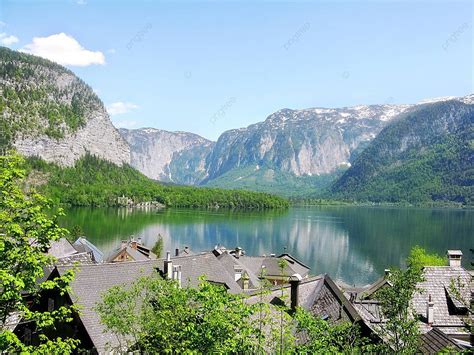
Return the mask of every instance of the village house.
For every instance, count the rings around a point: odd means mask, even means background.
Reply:
[[[449,345],[458,349],[473,347],[474,341],[470,328],[474,320],[472,308],[474,289],[472,274],[461,266],[462,251],[457,250],[447,250],[448,266],[427,266],[423,268],[423,281],[416,286],[422,291],[414,294],[412,301],[412,306],[418,318],[419,328],[422,334],[420,351],[431,352],[440,351]],[[385,276],[365,288],[349,288],[345,290],[347,296],[368,327],[376,334],[380,334],[384,326],[385,320],[382,314],[380,305],[376,297],[377,291],[384,287],[391,287],[388,277],[390,271],[386,269]]]
[[[106,262],[115,263],[115,262],[134,261],[143,261],[151,259],[155,259],[158,257],[150,250],[152,249],[142,244],[141,238],[136,239],[132,236],[130,240],[122,240],[120,247],[114,251],[106,258]]]
[[[298,307],[306,309],[316,317],[332,322],[348,321],[359,326],[362,335],[369,337],[376,343],[381,341],[380,329],[385,324],[375,292],[383,287],[391,287],[386,275],[373,284],[363,288],[347,288],[343,291],[327,274],[310,277],[308,267],[289,254],[262,256],[248,256],[241,248],[229,249],[218,247],[209,252],[193,253],[188,248],[176,249],[174,255],[168,252],[165,258],[153,259],[142,253],[138,247],[141,243],[137,240],[135,249],[132,240],[118,250],[123,251],[130,248],[144,257],[119,260],[108,258],[103,262],[97,262],[93,252],[94,247],[82,240],[79,244],[83,246],[75,249],[63,241],[51,248],[49,252],[63,259],[47,276],[51,279],[65,274],[75,260],[71,257],[88,251],[89,259],[80,265],[68,293],[61,296],[53,292],[45,292],[37,307],[46,312],[64,304],[77,305],[81,311],[74,315],[73,322],[63,324],[57,328],[57,335],[73,337],[80,340],[82,349],[101,353],[118,345],[119,340],[116,335],[106,332],[95,309],[105,292],[113,286],[131,284],[142,276],[157,274],[164,278],[175,280],[182,287],[197,287],[203,275],[211,283],[221,285],[232,294],[247,294],[246,302],[253,303],[262,301],[275,305],[286,304],[291,313]],[[420,317],[419,322],[422,333],[420,351],[424,353],[433,353],[449,346],[454,349],[463,349],[472,344],[467,324],[472,318],[465,301],[472,302],[472,276],[460,265],[461,255],[455,251],[449,251],[450,266],[424,268],[425,279],[419,286],[427,291],[414,296],[413,305]],[[13,313],[11,321],[12,327],[17,335],[34,343],[34,329],[23,323]],[[461,287],[459,294],[451,290],[453,283]],[[305,334],[298,334],[299,341],[305,341]],[[260,293],[264,286],[269,292]]]
[[[284,292],[290,295],[288,299],[292,300],[292,306],[300,305],[312,310],[315,315],[320,314],[327,318],[356,320],[357,314],[342,293],[327,275],[308,277],[309,268],[290,255],[284,254],[279,256],[251,257],[228,252],[217,253],[213,251],[172,257],[170,252],[164,259],[133,261],[90,263],[80,265],[71,286],[70,292],[63,296],[52,293],[43,294],[39,307],[43,310],[66,304],[74,304],[80,307],[80,312],[74,316],[73,322],[64,324],[58,330],[58,336],[72,336],[81,340],[81,348],[98,352],[102,352],[117,345],[118,340],[115,335],[105,332],[95,308],[104,293],[113,286],[130,284],[142,276],[157,273],[165,278],[175,279],[182,287],[198,287],[201,276],[205,276],[208,281],[225,287],[229,292],[237,294],[246,293],[249,297],[247,302],[254,302],[265,273],[257,274],[259,270],[270,269],[269,276],[277,276],[278,259],[284,259],[291,269],[287,270],[285,277],[296,270],[305,276],[295,273],[287,280],[292,283],[283,286]],[[60,264],[50,273],[49,278],[64,275],[71,266]],[[19,336],[35,338],[27,326],[14,330]],[[272,284],[279,281],[272,278],[268,282]],[[275,287],[270,294],[277,293]]]

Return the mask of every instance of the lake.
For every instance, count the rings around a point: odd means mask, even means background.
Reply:
[[[246,212],[173,209],[147,211],[122,208],[75,208],[66,210],[67,216],[62,218],[61,223],[64,227],[80,226],[89,240],[107,254],[119,246],[121,240],[131,236],[140,237],[145,245],[153,246],[160,234],[163,238],[166,251],[188,246],[194,251],[210,250],[218,243],[228,248],[241,247],[250,255],[290,253],[309,266],[312,274],[328,273],[333,278],[351,285],[364,285],[377,279],[388,266],[401,266],[411,247],[418,244],[429,251],[445,255],[446,249],[460,249],[464,252],[463,264],[467,267],[471,258],[470,248],[474,248],[474,210],[328,206],[320,207],[293,207],[286,211]]]

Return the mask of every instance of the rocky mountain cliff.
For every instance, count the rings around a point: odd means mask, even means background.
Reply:
[[[357,158],[352,166],[331,186],[331,193],[341,197],[359,200],[402,202],[452,201],[467,204],[472,204],[474,197],[474,94],[466,97],[445,101],[440,101],[416,106],[400,116],[384,129],[380,133]]]
[[[98,156],[119,165],[130,162],[130,151],[128,145],[111,123],[103,104],[91,88],[69,70],[51,61],[38,57],[13,51],[0,46],[0,147],[14,147],[25,156],[38,156],[48,161],[57,163],[64,166],[70,166],[87,152]]]
[[[252,125],[246,128],[228,131],[221,135],[208,159],[208,176],[207,180],[211,180],[235,168],[252,165],[267,166],[275,170],[290,173],[296,176],[329,174],[341,167],[349,166],[358,150],[375,137],[386,124],[394,117],[409,108],[409,105],[375,105],[334,109],[328,108],[317,108],[298,110],[283,109],[272,114],[263,122]]]
[[[214,146],[214,143],[202,137],[195,134],[183,132],[172,132],[151,128],[147,128],[131,130],[123,128],[119,130],[122,135],[129,144],[131,149],[131,165],[152,179],[179,184],[199,184],[207,175],[206,158]]]

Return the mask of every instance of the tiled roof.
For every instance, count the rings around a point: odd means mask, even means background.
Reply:
[[[463,300],[469,303],[471,296],[471,291],[473,290],[472,277],[463,267],[439,266],[434,267],[424,267],[424,280],[417,286],[423,291],[414,294],[413,301],[413,306],[417,314],[425,318],[428,299],[430,296],[434,305],[434,319],[433,326],[444,327],[459,327],[459,332],[464,333],[466,315],[456,313],[453,307],[459,300],[453,301],[450,297],[450,287],[452,282],[460,282],[463,286],[459,288],[459,292]],[[427,324],[422,324],[421,331],[427,331],[431,329]]]
[[[235,280],[234,272],[230,273],[221,263],[212,252],[207,252],[199,254],[186,256],[173,257],[172,260],[174,266],[180,265],[182,273],[182,285],[194,287],[198,286],[199,282],[199,277],[204,275],[210,281],[223,284],[233,293],[240,293],[242,290]],[[164,259],[159,259],[157,263],[159,270],[164,271]]]
[[[99,317],[94,310],[97,304],[102,298],[102,294],[113,286],[130,284],[141,276],[149,275],[158,269],[163,270],[164,259],[154,260],[147,259],[146,261],[133,261],[114,263],[107,263],[84,265],[80,265],[71,286],[72,291],[70,295],[73,302],[81,306],[80,318],[97,350],[104,351],[107,343],[116,345],[117,339],[112,334],[104,333],[104,328],[100,322]],[[182,270],[182,285],[196,287],[199,283],[199,277],[204,275],[209,281],[225,285],[233,293],[239,293],[243,291],[235,281],[234,275],[228,273],[217,258],[211,253],[203,253],[201,254],[172,258],[173,265],[180,265]],[[71,266],[57,266],[58,272],[62,275]]]
[[[84,237],[80,237],[73,243],[73,247],[79,252],[88,252],[92,253],[93,261],[97,262],[98,263],[103,261],[103,257],[104,257],[103,253],[93,244],[85,238]]]
[[[104,328],[100,321],[98,314],[94,310],[98,302],[100,302],[104,293],[110,288],[117,285],[125,285],[131,283],[141,276],[150,275],[156,266],[155,262],[149,261],[144,262],[134,262],[108,263],[85,265],[81,265],[75,275],[74,279],[71,284],[71,291],[70,296],[72,301],[81,307],[80,314],[80,318],[94,345],[99,352],[105,351],[107,343],[116,344],[117,338],[113,335],[109,333],[104,333]],[[58,266],[58,272],[62,275],[69,268]]]
[[[246,268],[245,265],[240,262],[240,258],[235,258],[234,256],[227,253],[224,253],[216,257],[218,261],[219,260],[225,270],[230,274],[234,274],[235,267],[239,267],[246,272],[249,278],[250,283],[249,288],[254,289],[258,288],[260,286],[260,282],[259,275],[257,275],[251,270]]]
[[[298,292],[298,305],[303,308],[309,311],[315,316],[337,322],[341,320],[345,320],[354,322],[361,319],[359,315],[353,306],[347,299],[342,292],[334,282],[327,274],[315,276],[306,278],[301,280]],[[264,300],[268,301],[276,297],[281,298],[283,289],[283,298],[288,307],[290,306],[291,292],[291,285],[285,285],[283,286],[276,286],[271,289],[271,292],[264,296]],[[249,303],[255,303],[259,301],[261,297],[258,291],[254,291],[249,298]]]
[[[83,264],[91,264],[96,263],[92,260],[91,253],[87,252],[81,252],[83,253],[78,253],[68,256],[63,257],[56,260],[55,265],[62,265],[60,266],[68,265],[72,265],[76,263]]]
[[[430,333],[432,334],[423,339],[427,342],[435,335],[440,333],[431,333],[435,329],[440,328],[444,334],[456,336],[468,335],[468,328],[465,323],[474,321],[472,314],[467,311],[465,303],[469,303],[471,298],[471,293],[473,290],[472,275],[462,267],[440,266],[431,266],[423,268],[423,281],[417,284],[420,291],[415,293],[412,300],[412,305],[420,320],[418,323],[421,333],[425,334]],[[370,295],[385,285],[386,285],[381,278],[373,284],[364,289],[359,291],[353,302],[354,306],[364,321],[367,326],[371,328],[374,332],[379,333],[384,326],[385,321],[382,316],[379,302],[374,299],[365,299],[364,295]],[[427,304],[430,296],[433,303],[434,321],[431,325],[427,324]],[[464,301],[458,300],[456,294],[449,289],[452,281],[463,285],[459,289],[459,293]]]
[[[426,354],[437,354],[444,350],[450,349],[453,352],[458,352],[463,349],[450,337],[437,328],[434,328],[428,332],[424,334],[420,337],[420,345],[419,349],[421,353]]]
[[[61,258],[69,256],[73,254],[76,254],[77,252],[69,241],[65,238],[59,238],[61,239],[51,242],[50,247],[48,250],[48,254],[57,258]]]
[[[310,269],[296,259],[287,254],[285,254],[280,257],[256,256],[258,257],[244,255],[238,258],[240,263],[248,270],[256,275],[260,275],[263,266],[265,270],[265,276],[282,276],[282,271],[279,265],[281,259],[287,260],[287,264],[283,272],[283,276],[291,276],[295,274],[299,274],[303,277],[307,276]]]

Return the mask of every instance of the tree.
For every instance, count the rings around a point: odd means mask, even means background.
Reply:
[[[297,323],[296,331],[301,340],[296,347],[296,352],[301,354],[328,353],[353,353],[366,352],[363,350],[371,351],[367,347],[368,339],[362,337],[360,333],[359,327],[348,322],[344,322],[333,324],[320,318],[314,316],[307,311],[301,308],[297,308],[294,318]]]
[[[117,286],[110,289],[96,309],[107,330],[116,335],[120,343],[118,351],[131,351],[136,350],[142,353],[227,353],[237,352],[248,353],[253,352],[258,342],[258,327],[250,320],[256,311],[256,306],[246,304],[241,296],[231,294],[223,287],[209,283],[203,280],[197,288],[186,287],[180,288],[175,281],[163,279],[157,274],[140,278],[128,287]]]
[[[151,251],[159,258],[162,256],[163,249],[164,243],[163,238],[160,233],[156,242]]]
[[[45,254],[51,242],[66,235],[67,231],[57,226],[57,216],[51,212],[51,202],[33,191],[26,193],[22,190],[22,182],[25,176],[24,161],[19,155],[13,153],[6,156],[0,156],[0,352],[70,353],[78,344],[78,340],[69,339],[50,338],[45,334],[53,329],[58,322],[70,321],[73,309],[64,306],[49,312],[41,312],[35,307],[42,291],[47,290],[56,290],[63,294],[68,289],[68,285],[73,276],[73,271],[69,272],[62,277],[41,283],[37,283],[44,275],[44,270],[54,262],[53,258]],[[23,322],[33,324],[38,337],[39,345],[33,347],[25,343],[11,330],[10,323],[14,314]],[[27,299],[33,299],[33,304],[28,304]]]
[[[382,335],[386,341],[383,345],[385,351],[400,354],[409,354],[416,353],[418,350],[420,332],[419,332],[417,316],[413,310],[410,303],[415,292],[421,292],[417,287],[417,283],[422,282],[422,269],[415,264],[404,270],[393,270],[388,277],[390,286],[381,288],[376,294],[376,299],[380,301],[383,315],[387,320],[381,329]]]
[[[444,266],[447,264],[446,259],[442,257],[437,254],[428,254],[425,249],[419,246],[414,246],[411,250],[409,255],[407,259],[407,266],[410,268],[416,268],[421,269],[425,266]]]

